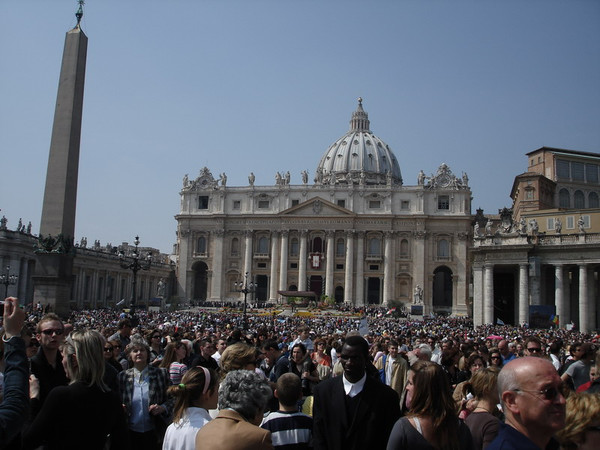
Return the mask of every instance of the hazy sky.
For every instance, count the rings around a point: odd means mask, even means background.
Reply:
[[[399,161],[405,185],[414,185],[420,168],[430,175],[445,161],[456,175],[467,171],[473,193],[473,214],[479,206],[491,215],[511,203],[509,196],[514,176],[527,170],[526,153],[544,145],[600,153],[600,1],[370,0],[179,0],[86,0],[82,28],[89,39],[79,173],[76,237],[117,245],[139,234],[142,244],[170,252],[175,236],[181,181],[187,172],[193,180],[204,165],[216,176],[226,171],[229,186],[246,185],[249,172],[254,171],[257,185],[273,185],[276,171],[291,171],[293,184],[300,184],[300,171],[307,168],[312,178],[320,158],[330,144],[346,132],[359,95],[371,122],[371,130],[392,148]],[[0,0],[0,213],[14,230],[20,217],[38,233],[57,88],[65,33],[75,25],[76,0]]]

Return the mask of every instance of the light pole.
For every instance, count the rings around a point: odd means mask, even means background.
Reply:
[[[247,303],[247,297],[248,293],[252,293],[255,292],[256,286],[252,281],[248,282],[249,273],[247,271],[245,274],[244,281],[235,282],[234,287],[236,292],[240,292],[244,294],[243,317],[243,321],[242,325],[244,332],[246,329],[246,325]]]
[[[6,273],[0,275],[0,284],[3,284],[5,287],[5,293],[4,298],[8,298],[8,286],[10,285],[14,285],[17,283],[18,277],[17,275],[10,275],[10,267],[8,264],[6,267]]]
[[[135,247],[130,255],[125,255],[122,249],[119,253],[120,266],[124,269],[130,269],[133,273],[132,290],[130,303],[131,313],[132,315],[135,309],[136,297],[137,273],[140,270],[147,270],[150,268],[152,261],[152,252],[148,252],[145,258],[140,260],[140,257],[138,249],[139,242],[139,236],[136,236],[134,241]]]

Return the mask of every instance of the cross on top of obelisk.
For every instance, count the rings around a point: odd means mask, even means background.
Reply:
[[[84,0],[78,0],[79,6],[79,7],[76,13],[75,14],[77,18],[77,25],[78,27],[83,16],[83,5],[85,4]]]

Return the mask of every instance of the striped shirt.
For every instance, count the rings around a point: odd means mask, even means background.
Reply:
[[[277,411],[269,414],[263,421],[261,425],[262,428],[271,431],[271,438],[274,449],[281,450],[297,450],[312,449],[312,433],[313,421],[312,417],[299,412],[293,412]]]

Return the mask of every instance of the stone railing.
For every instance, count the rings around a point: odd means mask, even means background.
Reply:
[[[600,243],[600,233],[577,233],[575,234],[544,234],[530,235],[502,234],[490,235],[474,238],[473,245],[475,248],[486,247],[528,245],[553,246],[575,245],[596,244]]]

